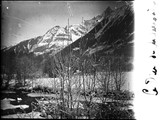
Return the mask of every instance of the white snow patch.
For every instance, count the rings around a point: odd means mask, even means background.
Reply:
[[[79,36],[83,35],[78,31],[76,27],[72,26],[70,29],[70,30],[74,30],[78,35],[79,33]]]
[[[38,47],[44,46],[48,44],[47,42],[43,43],[44,42],[40,42],[38,45]]]
[[[53,36],[52,35],[49,31],[48,33],[44,35],[43,40],[40,42],[42,42],[47,39],[49,39]]]
[[[80,49],[79,47],[76,47],[72,50],[76,51]]]
[[[57,95],[55,94],[49,94],[37,93],[31,93],[27,94],[27,96],[32,97],[55,97],[56,99]],[[47,100],[47,102],[48,102],[48,101]],[[45,101],[45,103],[46,103],[46,102]]]
[[[68,35],[64,35],[66,36],[56,36],[55,39],[60,38],[64,39],[68,39]]]
[[[73,42],[80,38],[82,36],[80,35],[78,36],[74,34],[72,34],[72,40]]]
[[[14,105],[10,104],[10,101],[15,101],[15,99],[7,98],[9,99],[6,98],[2,100],[1,101],[1,108],[2,110],[11,109],[17,109],[15,108],[25,109],[29,107],[28,105]]]
[[[38,56],[36,55],[41,55],[45,53],[43,52],[34,52],[35,55]]]
[[[9,98],[5,98],[2,100],[5,100],[8,101],[6,100],[11,101],[17,101],[15,99]]]
[[[29,41],[27,46],[28,50],[29,50],[31,46],[30,47]]]
[[[69,41],[66,40],[62,41],[55,41],[55,44],[58,46],[66,46],[72,43],[72,41]]]
[[[20,107],[20,109],[25,109],[30,107],[27,105],[19,105],[16,107]]]
[[[56,44],[55,38],[57,37],[53,37],[53,39],[49,44],[49,48],[54,45]]]
[[[23,100],[21,98],[17,98],[18,102],[19,101]]]
[[[61,34],[66,34],[66,33],[64,28],[60,28],[60,30],[59,28],[56,34],[56,35]]]

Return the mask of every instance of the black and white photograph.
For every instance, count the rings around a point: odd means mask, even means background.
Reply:
[[[155,82],[158,67],[154,64],[147,70],[153,72],[147,75],[150,75],[139,81],[147,87],[139,87],[140,95],[134,92],[134,81],[134,76],[139,77],[134,71],[137,68],[134,63],[136,55],[135,52],[135,28],[135,1],[2,1],[1,8],[1,82],[1,118],[18,119],[69,119],[138,119],[139,113],[136,114],[136,109],[139,105],[134,104],[134,99],[142,94],[148,99],[150,95],[155,97],[159,95],[158,87],[153,86]],[[150,52],[151,59],[155,60],[157,51],[151,47],[147,52]],[[153,39],[152,44],[156,45],[156,39]],[[148,8],[146,12],[151,12],[154,10]],[[148,85],[152,85],[154,88],[148,88]],[[153,11],[152,15],[157,15]],[[152,29],[156,32],[156,27]],[[156,3],[153,1],[151,5]],[[156,18],[152,19],[156,22]]]

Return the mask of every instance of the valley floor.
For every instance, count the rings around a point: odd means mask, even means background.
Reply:
[[[4,97],[7,94],[12,94],[16,95],[12,98],[6,96],[1,99],[1,111],[4,110],[9,110],[13,109],[18,110],[16,109],[21,109],[26,110],[24,109],[29,109],[31,106],[32,101],[30,99],[30,103],[26,104],[23,104],[23,102],[26,103],[28,103],[24,101],[29,98],[33,98],[37,100],[33,102],[37,102],[40,106],[43,105],[48,105],[52,103],[55,104],[59,103],[57,102],[59,101],[55,99],[59,99],[59,95],[55,93],[45,92],[37,90],[35,89],[33,92],[33,88],[38,88],[38,86],[44,88],[55,89],[59,89],[59,88],[55,86],[59,86],[59,79],[57,78],[40,78],[32,81],[30,80],[26,80],[27,85],[24,87],[20,87],[16,90],[20,90],[22,94],[21,94],[18,96],[15,91],[11,90],[6,90],[2,91],[2,96],[4,93]],[[91,100],[90,96],[86,96],[86,100],[84,96],[79,94],[73,93],[72,95],[75,102],[73,109],[79,108],[83,110],[83,111],[86,109],[85,104],[86,101],[91,101],[91,103],[96,104],[94,105],[100,106],[102,103],[103,98],[95,96],[93,96]],[[13,114],[3,115],[0,117],[5,118],[36,118],[40,119],[49,118],[49,119],[53,117],[49,115],[45,116],[42,117],[42,111],[38,110],[35,111],[31,110],[30,112],[26,113],[25,112]],[[115,106],[115,110],[119,110],[121,112],[128,111],[133,109],[132,100],[115,100],[111,98],[107,97],[105,103],[112,105],[117,104],[117,106]],[[130,91],[131,89],[130,90],[131,81],[128,81],[128,79],[122,89]],[[130,78],[131,78],[132,72],[128,72],[125,77]],[[14,87],[15,83],[13,79],[10,83],[11,88]],[[80,75],[75,75],[73,79],[74,80],[75,80],[80,77],[78,76]],[[17,98],[22,98],[22,103],[21,102],[17,102]],[[68,97],[65,93],[64,99],[68,100]],[[80,115],[80,118],[86,118],[87,117],[83,115],[82,117]],[[75,86],[76,81],[73,81],[73,85]],[[110,106],[110,111],[113,112],[111,109],[112,109]],[[26,96],[23,98],[24,93]],[[88,76],[91,78],[93,76]],[[77,103],[79,103],[79,107],[78,105]],[[89,78],[85,78],[88,79],[90,79]],[[27,92],[24,91],[27,90]],[[25,106],[25,108],[22,107]]]

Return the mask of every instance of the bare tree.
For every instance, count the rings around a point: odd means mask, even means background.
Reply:
[[[56,57],[56,56],[53,57],[52,62],[53,73],[57,74],[59,76],[60,82],[60,94],[61,106],[60,106],[63,111],[65,110],[65,105],[64,107],[65,103],[64,94],[64,90],[65,76],[65,71],[64,60],[62,56],[61,55],[59,56]],[[61,113],[61,117],[63,117],[62,111]]]
[[[104,103],[107,101],[107,93],[111,90],[112,72],[110,68],[111,66],[111,58],[109,56],[105,56],[101,58],[100,57],[99,66],[99,70],[96,76],[97,77],[98,85],[98,89],[101,91],[98,91],[99,93],[100,98],[103,104]]]
[[[18,58],[16,60],[16,64],[17,70],[16,68],[17,74],[17,76],[21,77],[18,79],[20,80],[24,80],[20,82],[24,83],[23,84],[23,86],[25,86],[25,82],[26,78],[33,78],[34,77],[37,70],[38,70],[36,65],[34,61],[26,56],[22,56],[24,57]]]
[[[125,76],[124,67],[125,67],[124,58],[123,56],[115,56],[113,61],[112,68],[113,66],[112,70],[112,72],[113,70],[112,75],[114,79],[115,90],[120,91],[121,91],[121,89],[125,83],[124,74]]]

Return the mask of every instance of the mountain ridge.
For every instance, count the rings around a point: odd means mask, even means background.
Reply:
[[[87,20],[86,20],[81,24],[75,25],[71,25],[63,27],[59,26],[55,26],[48,30],[43,36],[39,36],[25,41],[23,41],[16,45],[4,51],[0,51],[3,53],[4,61],[10,57],[11,59],[15,56],[31,55],[34,56],[42,56],[42,59],[46,59],[47,56],[52,56],[56,55],[57,57],[61,52],[62,56],[66,56],[67,55],[72,51],[76,56],[79,55],[79,50],[83,51],[84,56],[88,56],[96,54],[99,56],[105,56],[109,55],[110,56],[114,54],[119,54],[117,55],[124,54],[126,58],[126,56],[132,57],[133,55],[133,51],[134,41],[133,43],[134,30],[133,25],[134,27],[134,17],[133,19],[134,14],[131,7],[127,5],[121,7],[114,10],[113,10],[109,7],[100,15],[97,16],[89,20],[88,21],[88,26],[87,24]],[[71,38],[75,35],[74,34],[77,36],[76,40]],[[69,27],[70,34],[68,33],[68,29]],[[81,31],[82,29],[83,33],[79,31]],[[69,38],[71,39],[67,39],[67,37]],[[65,43],[66,40],[66,45]]]
[[[39,52],[36,48],[40,49],[40,50],[42,49],[38,47],[45,46],[47,46],[42,48],[43,49],[47,49],[52,50],[51,46],[55,43],[51,43],[51,45],[47,47],[48,43],[49,42],[53,41],[52,38],[52,37],[56,37],[57,36],[53,36],[59,31],[65,32],[61,35],[63,36],[57,37],[58,40],[60,37],[60,41],[62,39],[68,40],[68,36],[67,33],[68,35],[67,28],[68,30],[68,25],[64,27],[62,27],[58,25],[57,25],[51,28],[43,35],[32,38],[27,40],[25,40],[17,44],[12,46],[11,49],[13,46],[15,49],[19,46],[18,50],[20,48],[22,48],[24,51],[22,44],[25,43],[24,47],[25,45],[26,47],[26,41],[30,40],[32,39],[32,43],[34,44],[30,44],[27,46],[33,46],[33,48],[27,50],[27,52],[25,49],[24,53],[26,52],[31,53],[29,52],[34,52],[35,49],[39,54]],[[97,16],[89,20],[84,20],[83,23],[71,25],[69,25],[69,32],[71,36],[70,36],[72,40],[72,42],[73,42],[78,39],[82,36],[83,36],[87,33],[99,22],[101,21],[98,21],[103,19],[103,15],[102,14]],[[4,49],[6,50],[6,48],[5,48],[0,50],[3,51],[4,51]],[[69,44],[65,43],[65,46],[70,44],[71,42]],[[34,39],[37,42],[33,42]],[[46,40],[48,42],[42,42]],[[16,53],[20,52],[17,50],[14,51],[18,51]],[[10,49],[10,48],[6,47],[9,49]],[[88,22],[88,26],[87,24]],[[58,42],[57,44],[59,44]],[[37,54],[36,52],[35,54]],[[43,38],[40,38],[41,37]],[[37,40],[38,39],[40,40]]]

